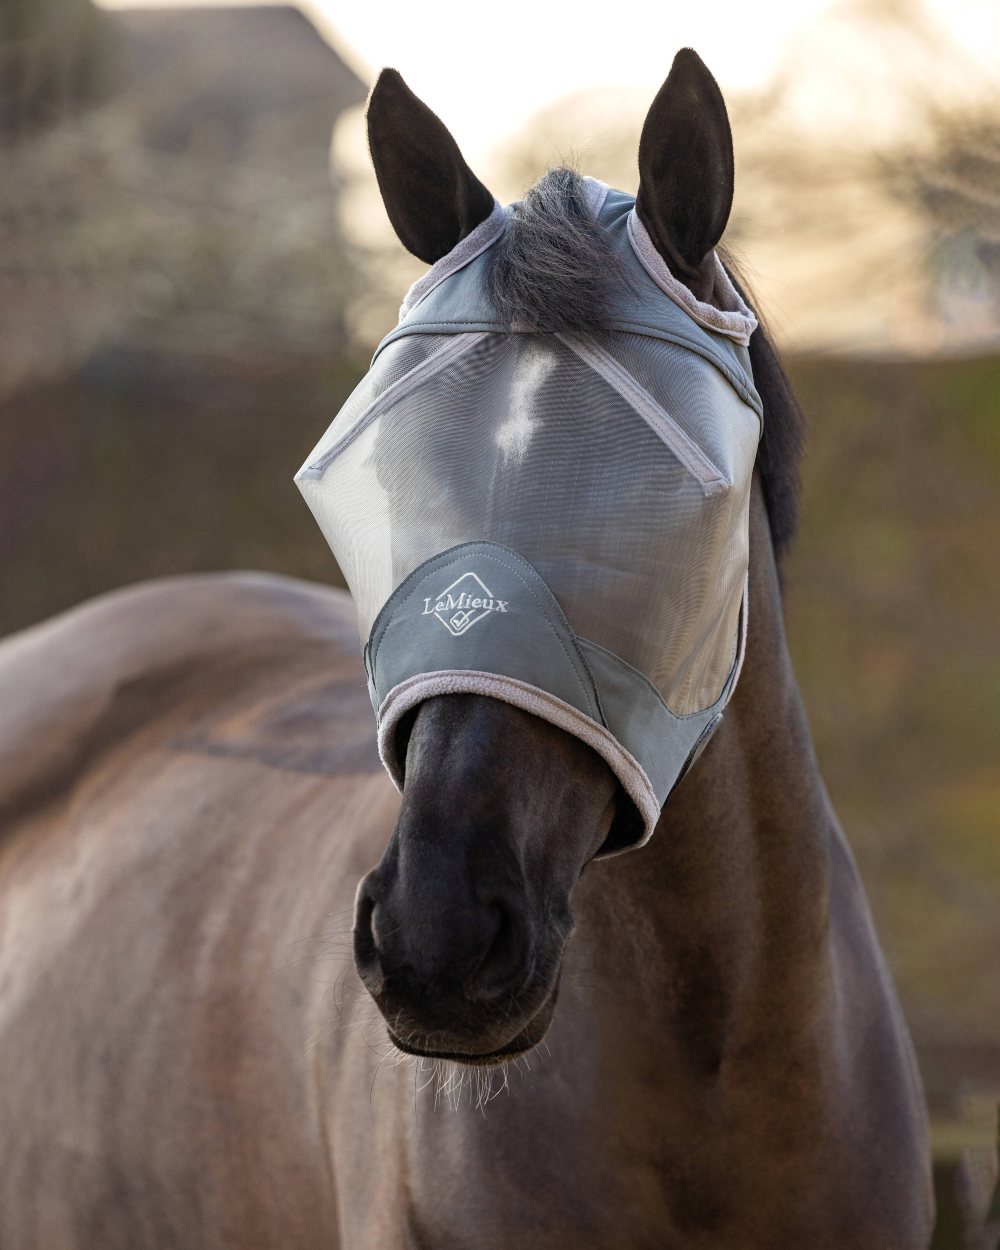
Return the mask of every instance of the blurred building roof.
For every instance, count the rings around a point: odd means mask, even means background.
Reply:
[[[299,10],[287,4],[266,7],[147,9],[123,10],[110,14],[122,37],[122,62],[126,89],[140,118],[143,137],[148,144],[164,152],[201,151],[215,160],[259,162],[300,176],[305,169],[325,171],[333,120],[345,109],[363,102],[367,88]],[[325,159],[317,163],[317,148],[321,148]]]

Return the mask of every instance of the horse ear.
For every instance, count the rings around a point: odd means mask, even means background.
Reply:
[[[639,187],[636,203],[636,212],[673,274],[690,286],[704,277],[700,267],[722,237],[731,210],[734,184],[734,163],[731,131],[724,100],[715,80],[695,51],[685,48],[677,53],[669,74],[651,106],[643,126],[639,147]]]
[[[491,213],[495,199],[468,167],[452,135],[437,116],[410,90],[396,69],[383,69],[370,95],[367,110],[368,140],[377,180],[390,221],[404,247],[430,265],[445,255]]]

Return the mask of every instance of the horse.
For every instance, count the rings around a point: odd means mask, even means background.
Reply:
[[[616,777],[588,745],[532,714],[480,694],[444,694],[422,702],[401,731],[406,773],[401,797],[385,777],[375,747],[351,604],[345,593],[266,574],[217,574],[162,580],[112,593],[13,637],[0,646],[0,1242],[6,1250],[317,1250],[651,1249],[921,1250],[933,1221],[926,1112],[914,1055],[850,851],[823,786],[784,636],[779,560],[794,531],[801,418],[771,339],[758,327],[749,346],[765,417],[750,506],[749,632],[743,674],[720,728],[668,801],[647,846],[595,861],[620,804]],[[732,140],[721,92],[697,55],[682,50],[652,104],[640,140],[638,213],[671,271],[701,299],[713,300],[712,260],[732,204]],[[389,217],[404,245],[430,264],[449,252],[494,205],[442,122],[388,69],[380,75],[367,107],[371,151]],[[527,253],[506,289],[563,325],[579,325],[600,282],[564,284],[549,255]]]

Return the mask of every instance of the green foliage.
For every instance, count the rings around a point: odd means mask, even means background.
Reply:
[[[995,746],[1000,737],[1000,655],[995,640],[1000,611],[1000,535],[994,513],[1000,478],[1000,358],[990,358],[890,363],[805,360],[794,362],[793,375],[810,422],[802,533],[789,570],[788,608],[790,640],[830,791],[857,852],[879,926],[915,1032],[930,1042],[993,1045],[1000,1060],[1000,982],[992,972],[1000,933],[1000,785]]]
[[[914,208],[921,220],[927,241],[927,263],[932,275],[931,294],[944,317],[986,318],[1000,314],[1000,112],[993,103],[990,107],[928,111],[927,124],[919,143],[903,147],[887,155],[882,165],[887,182],[899,199]]]
[[[0,531],[4,536],[4,577],[0,581],[0,632],[14,629],[102,591],[146,577],[224,568],[263,568],[329,581],[338,577],[330,554],[292,483],[292,475],[366,367],[361,357],[272,354],[234,355],[120,348],[97,353],[82,372],[21,393],[0,408]]]

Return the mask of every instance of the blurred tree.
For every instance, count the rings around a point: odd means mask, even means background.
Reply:
[[[848,0],[846,11],[864,35],[881,41],[894,60],[894,94],[907,105],[908,125],[894,143],[880,145],[875,154],[875,178],[914,219],[918,232],[913,259],[922,276],[922,301],[928,316],[944,328],[943,346],[995,343],[1000,333],[1000,104],[996,71],[989,59],[974,55],[956,37],[952,27],[936,23],[923,5],[906,0]]]
[[[288,6],[99,12],[86,0],[2,0],[5,28],[19,35],[4,42],[8,66],[22,66],[23,74],[3,78],[9,130],[27,139],[8,147],[0,190],[0,294],[20,315],[5,320],[0,340],[0,395],[72,368],[105,344],[141,341],[225,351],[278,347],[308,350],[343,339],[343,312],[353,290],[354,266],[337,227],[337,181],[331,178],[329,148],[332,123],[341,110],[364,99],[365,87],[298,9]],[[81,84],[89,83],[96,102],[97,64],[104,66],[99,106],[82,109]],[[28,100],[34,101],[31,128],[24,121]],[[92,70],[74,69],[74,56]]]
[[[925,139],[891,156],[885,163],[886,178],[898,196],[916,209],[924,226],[931,299],[938,314],[952,322],[969,322],[969,334],[988,334],[1000,325],[1000,106],[955,110],[928,109]]]

